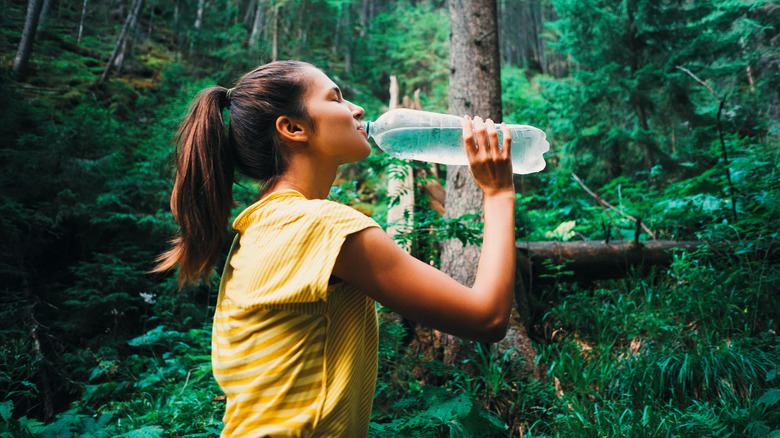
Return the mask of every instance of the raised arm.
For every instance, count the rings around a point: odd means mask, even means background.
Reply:
[[[511,134],[505,126],[501,127],[504,138],[503,147],[499,147],[498,134],[492,121],[483,122],[479,117],[472,122],[467,116],[463,124],[463,135],[472,174],[485,196],[484,207],[485,220],[481,253],[476,279],[472,288],[462,285],[440,271],[412,257],[401,249],[380,229],[370,228],[349,236],[342,247],[334,268],[334,275],[352,284],[388,308],[424,325],[455,335],[481,341],[492,342],[500,340],[505,334],[512,303],[515,264],[514,231],[515,194],[512,179],[511,150]]]

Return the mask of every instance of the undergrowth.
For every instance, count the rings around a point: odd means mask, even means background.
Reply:
[[[470,343],[457,363],[443,363],[429,331],[421,330],[380,309],[379,371],[370,429],[374,437],[780,437],[780,366],[777,243],[780,208],[776,116],[750,135],[732,128],[723,137],[731,161],[720,159],[720,141],[690,141],[692,156],[708,159],[700,163],[665,164],[596,183],[577,175],[616,210],[603,208],[568,171],[556,165],[562,157],[551,151],[546,172],[518,179],[517,238],[532,240],[652,239],[627,217],[640,218],[658,238],[706,242],[706,250],[676,254],[671,265],[620,280],[583,285],[563,283],[531,290],[534,320],[528,330],[546,374],[533,378],[517,351]],[[150,264],[176,229],[166,208],[170,186],[168,164],[171,136],[195,91],[214,83],[227,84],[260,59],[252,51],[236,50],[235,28],[220,26],[197,43],[215,49],[190,60],[178,49],[150,38],[136,49],[134,59],[101,86],[93,87],[114,44],[118,23],[109,22],[83,38],[79,52],[63,49],[62,41],[73,39],[82,8],[59,2],[69,28],[39,37],[27,83],[12,82],[5,71],[0,78],[0,130],[3,134],[0,212],[3,284],[0,318],[6,324],[0,332],[0,437],[218,437],[226,400],[211,376],[209,351],[213,285],[179,292],[172,280],[148,275]],[[551,133],[591,131],[584,123],[571,129],[577,115],[567,111],[556,116],[542,88],[556,79],[528,80],[524,71],[505,69],[507,120],[538,121]],[[376,155],[341,172],[330,197],[361,210],[386,225],[386,156]],[[442,239],[477,242],[481,231],[472,217],[447,220],[427,207],[415,210],[409,231],[400,237],[420,259],[437,266]],[[25,15],[22,2],[5,2],[0,29],[1,61],[10,68]],[[252,202],[257,186],[236,185],[236,200],[245,206]],[[686,139],[713,138],[713,122],[688,131]],[[599,148],[574,150],[600,160],[603,156],[602,135],[587,135]],[[156,2],[156,8],[177,17],[179,5]],[[380,101],[357,92],[357,97],[378,111]],[[363,60],[371,76],[387,65]],[[216,21],[231,8],[216,8],[207,16]],[[56,398],[50,414],[45,411],[46,399]],[[441,83],[430,100],[441,101]],[[115,7],[91,1],[107,13]],[[583,115],[598,114],[598,108],[589,106]],[[614,133],[624,129],[622,113]],[[699,119],[707,106],[690,113]],[[767,100],[754,106],[777,107]],[[295,49],[311,46],[293,41]]]

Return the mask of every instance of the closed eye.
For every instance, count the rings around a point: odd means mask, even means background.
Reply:
[[[338,102],[342,102],[343,101],[343,97],[340,89],[336,86],[332,88],[332,91],[334,95],[334,100]]]

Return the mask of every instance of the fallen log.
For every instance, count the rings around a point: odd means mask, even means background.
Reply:
[[[734,253],[734,248],[727,244],[714,246],[702,241],[666,241],[656,240],[640,241],[587,241],[565,242],[552,241],[532,242],[517,242],[518,274],[522,275],[526,283],[541,284],[550,284],[558,282],[585,282],[626,277],[634,269],[649,269],[654,266],[659,267],[666,267],[670,265],[675,251],[692,251],[703,246],[709,246],[716,253]],[[754,255],[776,259],[778,244],[776,243]]]

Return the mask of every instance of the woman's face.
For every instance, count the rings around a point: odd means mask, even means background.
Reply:
[[[314,68],[310,68],[306,71],[308,86],[304,96],[304,103],[314,129],[310,132],[308,144],[311,152],[320,154],[325,158],[331,158],[338,164],[342,164],[361,160],[370,154],[371,148],[367,140],[367,132],[360,127],[359,119],[365,114],[363,108],[344,99],[338,86],[320,70]]]

